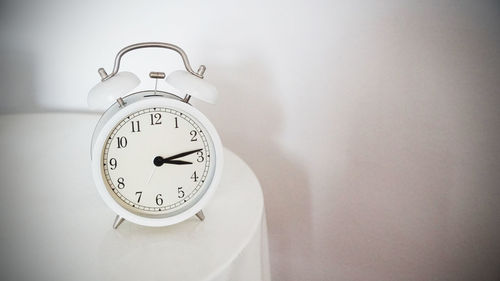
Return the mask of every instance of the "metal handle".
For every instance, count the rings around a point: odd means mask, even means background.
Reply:
[[[112,73],[108,75],[104,69],[100,68],[98,71],[103,81],[107,80],[117,74],[120,66],[120,62],[123,55],[135,49],[148,48],[154,47],[155,48],[164,48],[172,50],[178,53],[182,58],[185,67],[187,71],[197,77],[202,78],[206,68],[204,65],[200,65],[198,72],[194,72],[184,51],[179,47],[175,45],[167,43],[159,42],[146,42],[140,43],[133,44],[122,49],[118,53],[115,58],[114,65]]]

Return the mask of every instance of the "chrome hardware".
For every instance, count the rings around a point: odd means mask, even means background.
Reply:
[[[201,65],[198,70],[198,72],[194,72],[184,51],[179,47],[175,45],[167,43],[159,42],[147,42],[141,43],[133,44],[122,49],[118,53],[115,58],[113,70],[109,75],[105,75],[106,73],[104,69],[100,68],[98,71],[101,77],[101,80],[104,81],[109,79],[118,73],[120,66],[120,62],[123,55],[135,49],[148,48],[154,47],[155,48],[164,48],[172,50],[178,53],[181,57],[183,61],[185,67],[187,71],[197,77],[202,78],[205,70],[206,69],[204,65]]]
[[[149,75],[150,78],[157,79],[164,79],[166,76],[164,72],[150,72]]]
[[[196,216],[199,220],[203,221],[205,218],[205,216],[202,210],[200,210],[197,214],[196,212]]]
[[[100,74],[101,79],[103,79],[108,76],[108,75],[104,68],[99,68],[98,70],[99,76]]]
[[[125,106],[125,102],[124,101],[120,96],[117,100],[117,102],[119,105],[119,107],[124,107]]]
[[[120,224],[124,221],[124,218],[123,218],[118,215],[116,215],[113,225],[113,228],[116,229],[118,228]]]

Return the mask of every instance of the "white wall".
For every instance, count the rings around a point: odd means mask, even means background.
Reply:
[[[421,2],[373,1],[223,1],[21,1],[1,2],[0,14],[0,112],[60,110],[85,111],[87,90],[98,81],[97,68],[103,66],[109,71],[116,53],[122,46],[141,41],[167,41],[183,47],[196,67],[203,62],[207,67],[207,79],[217,85],[221,94],[220,102],[215,107],[197,103],[215,122],[226,146],[238,153],[253,167],[263,184],[269,226],[273,280],[497,280],[500,276],[500,153],[498,132],[500,124],[500,5],[490,2],[466,3],[454,1]],[[122,69],[136,71],[145,78],[149,70],[169,71],[181,67],[179,56],[158,50],[126,55]]]

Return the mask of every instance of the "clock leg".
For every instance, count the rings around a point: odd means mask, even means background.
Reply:
[[[196,217],[202,221],[205,219],[205,216],[202,210],[200,210],[197,214],[196,212]]]
[[[116,215],[113,225],[113,228],[116,229],[118,228],[120,224],[124,221],[124,218],[123,218],[118,215]]]

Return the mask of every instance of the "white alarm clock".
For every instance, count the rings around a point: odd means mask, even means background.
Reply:
[[[217,93],[214,87],[202,79],[205,71],[205,66],[201,65],[197,72],[193,71],[183,50],[177,46],[167,43],[151,42],[131,45],[121,50],[116,56],[113,72],[108,75],[103,68],[99,69],[102,81],[91,89],[88,96],[89,108],[96,110],[106,110],[96,126],[91,143],[91,166],[94,180],[100,195],[108,206],[117,214],[113,225],[115,229],[125,220],[145,226],[164,226],[177,223],[196,215],[200,220],[204,219],[202,209],[212,197],[221,177],[223,162],[223,148],[218,133],[208,118],[189,103],[191,97],[212,103],[216,101]],[[118,72],[122,55],[132,50],[151,47],[169,49],[181,54],[186,70],[178,70],[167,76],[165,81],[181,92],[183,96],[179,96],[156,89],[129,94],[140,82],[135,74],[128,72]],[[166,77],[163,72],[151,72],[149,76],[157,81]]]

